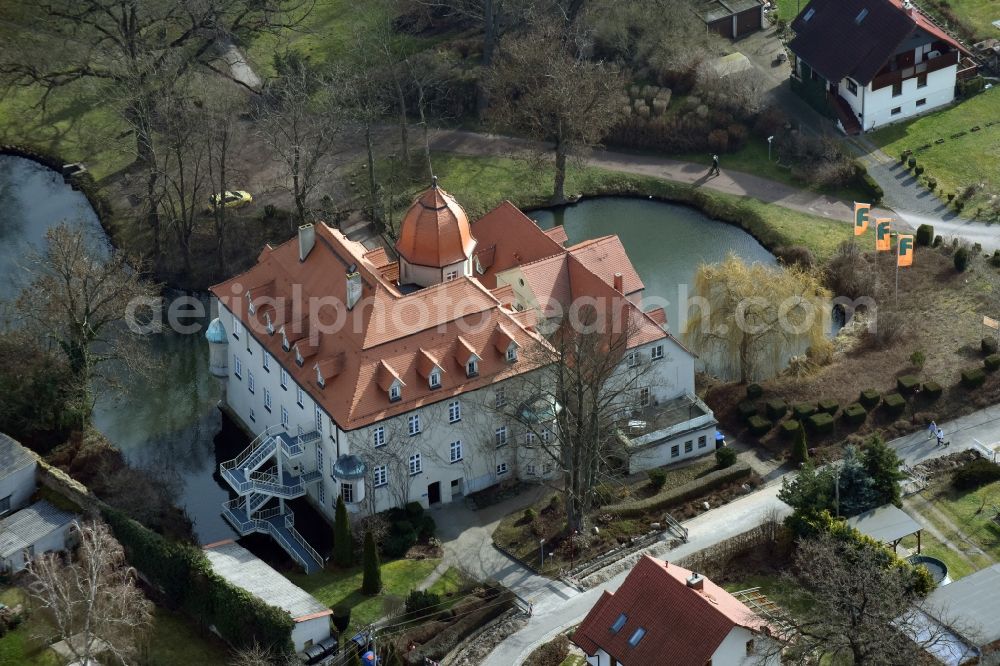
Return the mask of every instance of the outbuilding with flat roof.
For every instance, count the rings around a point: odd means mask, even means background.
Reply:
[[[736,39],[756,31],[764,27],[764,5],[762,0],[704,0],[698,8],[699,14],[709,30],[731,39]]]
[[[0,518],[22,508],[27,504],[35,488],[35,480],[37,465],[35,454],[12,438],[0,432]]]
[[[917,553],[921,552],[920,541],[921,527],[916,521],[903,511],[890,503],[883,506],[873,509],[848,519],[848,524],[869,537],[893,547],[894,551],[902,539],[913,534],[917,534]]]
[[[65,550],[72,526],[76,518],[75,514],[57,508],[48,502],[43,500],[12,514],[0,521],[0,570],[13,573],[20,571],[36,556],[48,552]]]

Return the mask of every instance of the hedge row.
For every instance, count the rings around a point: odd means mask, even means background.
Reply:
[[[637,517],[655,511],[662,510],[674,505],[703,495],[727,483],[749,476],[752,470],[746,462],[739,462],[729,467],[714,471],[700,478],[649,498],[643,500],[604,507],[603,511],[622,518]]]
[[[169,540],[113,509],[102,509],[102,515],[125,550],[128,561],[153,584],[161,589],[168,599],[205,626],[214,626],[225,641],[238,648],[251,647],[255,642],[277,651],[293,652],[291,637],[294,622],[285,611],[269,605],[242,589],[232,585],[214,572],[209,561],[201,550],[189,544]]]

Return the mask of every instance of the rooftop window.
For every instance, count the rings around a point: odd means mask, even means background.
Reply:
[[[645,628],[639,627],[634,632],[629,639],[628,643],[632,648],[636,647],[644,636],[646,632]]]
[[[869,12],[868,8],[863,8],[858,14],[855,19],[855,24],[860,25],[867,16]]]
[[[617,618],[611,627],[611,633],[616,634],[622,629],[627,620],[627,616],[622,612]]]

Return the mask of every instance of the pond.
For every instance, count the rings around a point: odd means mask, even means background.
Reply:
[[[754,238],[738,227],[712,219],[690,207],[644,199],[628,198],[596,198],[556,209],[531,211],[527,214],[545,229],[562,223],[571,243],[617,234],[645,286],[644,299],[665,300],[667,317],[671,332],[679,336],[683,329],[678,304],[685,302],[692,287],[699,264],[720,262],[731,252],[750,263],[759,262],[769,266],[776,263],[775,257]]]
[[[150,351],[158,367],[151,379],[119,376],[125,394],[114,399],[102,390],[94,412],[94,425],[120,449],[132,465],[148,468],[172,482],[178,493],[177,503],[185,508],[195,523],[196,537],[203,543],[234,536],[220,514],[220,504],[229,498],[226,489],[212,477],[218,466],[216,450],[228,452],[241,445],[238,433],[221,434],[221,415],[216,407],[222,388],[208,372],[207,350],[201,334],[183,335],[170,331],[150,337]],[[83,195],[71,189],[56,172],[26,159],[0,155],[0,299],[13,298],[28,279],[24,257],[33,250],[41,249],[46,231],[64,221],[85,227],[100,244],[107,242],[99,221]]]

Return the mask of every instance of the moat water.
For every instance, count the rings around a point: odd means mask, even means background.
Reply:
[[[220,515],[221,505],[230,495],[217,475],[218,463],[234,456],[246,443],[241,433],[225,427],[216,405],[222,388],[209,373],[207,348],[202,333],[182,334],[168,331],[150,337],[150,351],[159,366],[152,378],[119,377],[125,392],[113,397],[103,390],[94,414],[95,426],[123,451],[131,464],[162,474],[176,486],[178,504],[184,507],[194,522],[196,537],[203,544],[235,535]],[[638,199],[600,198],[557,209],[532,212],[528,215],[545,227],[563,223],[571,242],[618,233],[646,288],[646,297],[665,300],[669,322],[678,323],[678,289],[691,284],[699,263],[719,261],[732,251],[746,260],[774,264],[774,257],[750,235],[731,225],[715,221],[688,207]],[[26,256],[42,247],[45,231],[63,222],[84,226],[104,248],[108,243],[97,218],[83,195],[67,186],[59,174],[28,160],[0,155],[0,299],[12,299],[29,278]],[[207,313],[207,296],[201,296]]]

